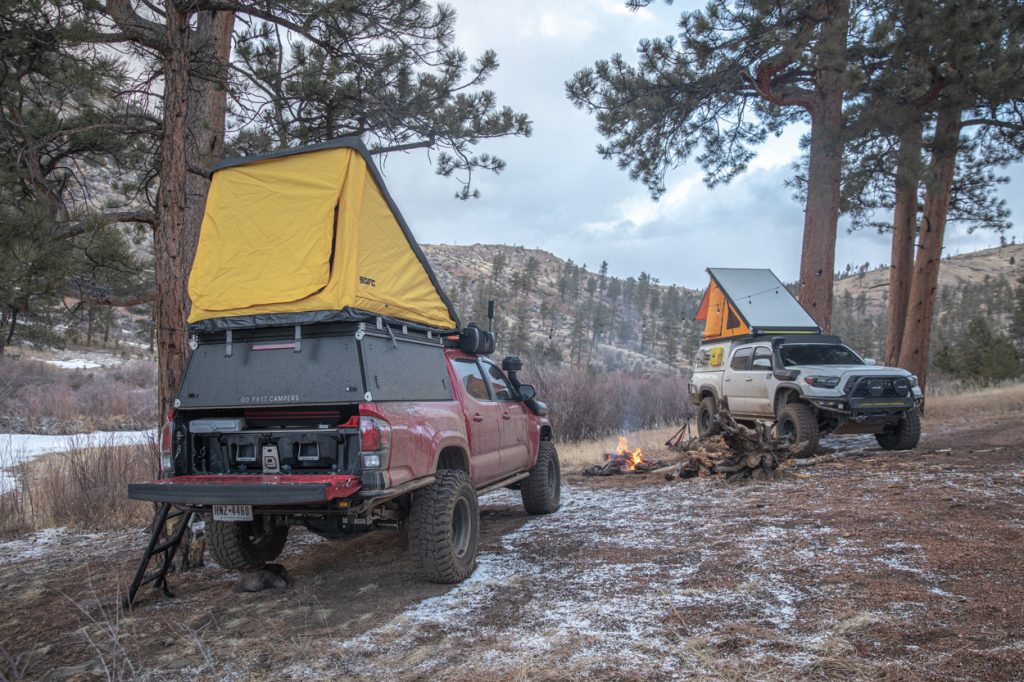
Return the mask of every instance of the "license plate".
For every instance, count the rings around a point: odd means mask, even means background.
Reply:
[[[213,519],[219,521],[235,522],[242,521],[253,521],[252,505],[213,505]]]

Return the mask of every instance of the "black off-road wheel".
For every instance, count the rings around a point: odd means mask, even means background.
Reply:
[[[815,412],[810,406],[802,403],[790,403],[785,406],[779,415],[777,426],[777,435],[781,438],[787,438],[791,440],[790,454],[797,458],[805,458],[811,456],[818,447],[819,439],[819,429]]]
[[[458,470],[442,470],[435,473],[435,483],[414,492],[408,525],[410,550],[417,569],[430,582],[449,584],[461,582],[470,576],[475,568],[479,542],[480,524],[479,508],[476,493],[466,473]]]
[[[884,450],[910,450],[915,448],[920,440],[921,430],[920,415],[916,409],[909,410],[902,420],[894,427],[889,428],[885,432],[875,435],[877,441]]]
[[[541,515],[553,513],[560,508],[560,465],[556,449],[552,441],[541,441],[537,460],[528,478],[521,482],[521,494],[524,506],[529,515]]]
[[[716,399],[712,396],[706,396],[700,403],[697,413],[697,426],[698,436],[702,438],[714,436],[721,432],[721,428],[717,419],[718,411],[718,407]]]
[[[251,570],[262,568],[266,563],[274,560],[281,554],[286,544],[289,530],[288,526],[280,525],[267,526],[258,519],[253,521],[235,522],[214,521],[208,516],[205,521],[206,531],[212,555],[219,565],[226,569]]]

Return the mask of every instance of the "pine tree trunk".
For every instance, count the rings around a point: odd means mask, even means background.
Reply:
[[[884,354],[885,365],[895,366],[899,359],[909,299],[914,263],[914,248],[917,220],[917,193],[920,180],[920,158],[923,128],[919,120],[901,135],[895,183],[895,199],[892,240],[889,295],[887,313],[887,331]]]
[[[816,76],[817,103],[811,110],[811,134],[805,216],[801,260],[799,301],[825,333],[830,332],[833,298],[833,281],[836,235],[840,205],[840,185],[842,169],[843,129],[843,74],[846,62],[846,46],[849,18],[849,0],[822,2],[820,9],[827,17],[821,30],[821,65]]]
[[[197,14],[191,40],[193,54],[187,116],[188,134],[186,152],[187,161],[190,166],[207,170],[223,157],[227,100],[228,63],[235,16],[233,12],[219,11],[204,11]],[[187,294],[189,277],[196,250],[210,179],[196,172],[189,172],[186,181],[186,201],[181,242],[182,256],[181,285],[185,294],[186,318],[191,308]]]
[[[956,162],[961,124],[961,108],[955,105],[946,105],[939,110],[928,174],[924,209],[919,238],[919,252],[915,260],[908,311],[899,361],[899,365],[917,375],[922,389],[926,382],[929,346],[946,219]]]
[[[86,347],[91,348],[93,340],[94,320],[94,306],[90,304],[86,307],[87,313],[87,324]]]
[[[2,344],[0,344],[0,355],[3,355],[5,348],[11,344],[15,333],[18,316],[18,309],[13,307],[10,310],[9,325]]]
[[[154,232],[155,275],[157,293],[156,302],[157,346],[159,357],[158,383],[159,411],[158,419],[161,423],[172,404],[183,374],[187,357],[187,336],[185,324],[185,298],[182,283],[182,233],[185,219],[187,164],[185,151],[187,135],[187,111],[189,94],[189,36],[188,13],[176,11],[174,3],[167,3],[165,10],[166,22],[166,51],[164,55],[164,111],[159,188],[157,197],[158,217]]]

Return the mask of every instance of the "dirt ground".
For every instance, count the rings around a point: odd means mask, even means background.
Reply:
[[[383,531],[336,544],[296,530],[282,559],[294,581],[288,588],[253,594],[233,594],[234,575],[213,565],[171,579],[176,600],[146,590],[130,614],[115,606],[142,550],[143,532],[92,534],[52,531],[0,544],[0,680],[128,678],[186,680],[449,679],[659,679],[688,678],[789,680],[815,678],[1024,680],[1024,431],[1017,416],[967,424],[932,425],[916,453],[869,453],[786,472],[770,483],[727,483],[717,478],[670,482],[651,476],[589,478],[567,471],[560,513],[528,519],[514,491],[500,491],[482,499],[482,545],[477,572],[455,588],[422,583],[412,572],[401,532]]]

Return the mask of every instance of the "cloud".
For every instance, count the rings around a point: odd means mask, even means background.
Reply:
[[[501,102],[528,113],[534,122],[533,138],[483,141],[478,149],[503,157],[509,165],[500,176],[484,174],[474,178],[483,198],[465,202],[452,200],[457,183],[434,175],[429,153],[394,154],[385,162],[387,184],[416,236],[423,242],[516,244],[542,248],[593,268],[606,259],[614,276],[631,276],[647,270],[663,282],[699,287],[704,285],[704,268],[710,266],[771,267],[785,280],[797,279],[804,214],[784,183],[799,152],[799,140],[806,126],[790,126],[781,137],[772,137],[760,148],[748,171],[727,185],[707,190],[698,167],[688,164],[667,176],[668,190],[659,202],[652,202],[645,188],[594,151],[600,141],[592,117],[573,108],[564,96],[564,83],[575,71],[616,52],[632,55],[640,38],[674,33],[679,12],[703,5],[702,0],[653,4],[640,13],[631,12],[614,0],[575,0],[542,6],[518,0],[492,4],[457,0],[456,42],[472,56],[488,48],[497,49],[502,65],[489,84]],[[889,237],[868,230],[849,234],[841,224],[837,242],[836,264],[889,261]],[[1011,183],[1000,189],[1018,222],[1024,220],[1024,165],[1010,168]],[[965,235],[951,227],[947,250],[961,252],[998,244],[998,234]],[[1021,242],[1024,232],[1019,223],[1013,232]]]

